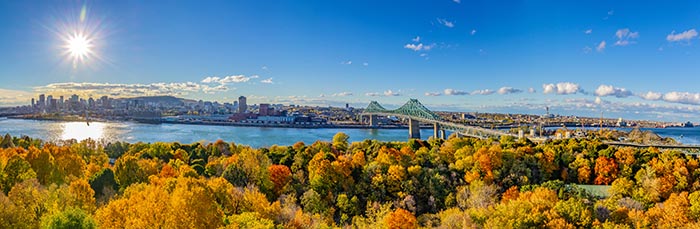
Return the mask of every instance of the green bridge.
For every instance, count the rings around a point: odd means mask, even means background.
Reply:
[[[416,99],[411,99],[400,107],[393,110],[388,110],[376,101],[372,101],[363,112],[361,116],[369,116],[369,125],[374,127],[378,125],[377,116],[393,116],[408,119],[409,125],[409,138],[420,138],[420,122],[432,123],[434,127],[434,138],[446,138],[445,130],[450,130],[460,136],[468,136],[482,139],[491,137],[512,136],[517,138],[526,136],[513,134],[496,130],[445,121],[441,117],[425,107]],[[528,138],[533,141],[542,141],[545,139],[529,136]]]

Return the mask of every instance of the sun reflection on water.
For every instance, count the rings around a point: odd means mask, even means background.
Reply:
[[[63,123],[62,126],[63,131],[60,139],[66,140],[71,139],[75,139],[79,141],[89,138],[95,139],[96,140],[104,137],[104,132],[106,124],[97,122],[88,124],[84,122],[70,122],[66,123]]]

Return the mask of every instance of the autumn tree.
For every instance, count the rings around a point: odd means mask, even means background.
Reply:
[[[389,214],[386,218],[386,222],[387,228],[394,229],[412,229],[417,228],[417,224],[416,217],[411,213],[403,209],[399,208]]]
[[[41,225],[42,228],[75,229],[86,229],[97,228],[97,225],[94,219],[87,213],[83,210],[78,208],[70,208],[63,211],[50,215],[46,217],[42,218]]]
[[[339,132],[335,134],[332,140],[332,144],[333,148],[334,148],[340,152],[345,152],[348,148],[348,142],[349,136],[346,134],[342,132]]]
[[[30,164],[19,155],[15,154],[13,149],[8,149],[4,151],[8,152],[12,151],[11,156],[7,157],[6,153],[0,158],[0,187],[3,193],[7,194],[14,185],[30,179],[36,178],[36,173],[32,169]]]
[[[283,192],[285,186],[291,181],[291,171],[287,166],[283,165],[272,165],[267,169],[269,170],[270,178],[274,186],[273,191],[277,197],[278,196]]]
[[[124,189],[131,185],[135,183],[145,182],[147,179],[146,173],[139,164],[139,160],[136,156],[130,155],[126,155],[119,158],[116,162],[114,167],[115,169],[114,174],[115,178],[121,189]]]
[[[618,166],[614,159],[601,156],[596,159],[595,167],[595,171],[596,177],[594,183],[600,185],[602,184],[605,185],[612,183],[617,177],[618,170]]]

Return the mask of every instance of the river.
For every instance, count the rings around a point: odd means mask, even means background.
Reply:
[[[310,144],[318,140],[331,141],[336,132],[343,132],[350,136],[349,141],[361,141],[367,139],[374,139],[384,141],[407,141],[408,129],[327,129],[323,128],[315,129],[256,127],[171,124],[148,124],[129,122],[90,122],[89,126],[84,122],[47,121],[39,120],[11,119],[0,119],[0,135],[8,133],[13,136],[20,136],[24,135],[49,141],[72,139],[82,140],[89,138],[111,142],[117,141],[136,142],[178,142],[187,144],[202,141],[212,142],[220,139],[230,142],[258,147],[268,147],[274,144],[281,145],[291,145],[300,141]],[[432,129],[421,129],[421,136],[425,139],[433,135]]]
[[[117,141],[136,142],[171,142],[190,143],[202,141],[212,142],[220,139],[254,147],[267,147],[274,144],[281,145],[291,145],[300,141],[310,144],[318,140],[331,141],[333,136],[338,132],[343,132],[350,136],[350,142],[371,139],[386,141],[406,141],[408,136],[408,129],[312,129],[226,126],[175,124],[148,124],[129,122],[91,122],[89,126],[84,122],[49,121],[17,119],[0,119],[0,134],[8,133],[14,136],[20,136],[24,135],[49,141],[72,139],[82,140],[89,138],[111,142]],[[685,144],[700,145],[700,128],[650,128],[642,130],[651,130],[663,137],[671,137]],[[421,129],[421,136],[424,140],[433,135],[432,129]]]

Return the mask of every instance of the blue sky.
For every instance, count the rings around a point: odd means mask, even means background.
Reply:
[[[348,102],[355,106],[364,106],[374,99],[392,108],[414,97],[432,109],[461,111],[542,113],[547,105],[554,113],[598,116],[602,110],[611,117],[700,122],[700,57],[699,53],[700,3],[696,1],[663,1],[641,4],[637,1],[466,1],[441,0],[419,1],[175,1],[167,4],[157,1],[0,1],[0,105],[26,104],[38,93],[124,96],[168,94],[189,98],[229,102],[241,95],[248,96],[251,102],[272,102],[317,105],[340,105]],[[93,53],[75,64],[66,53],[66,36],[83,27]],[[82,7],[86,9],[84,21],[79,20]]]

